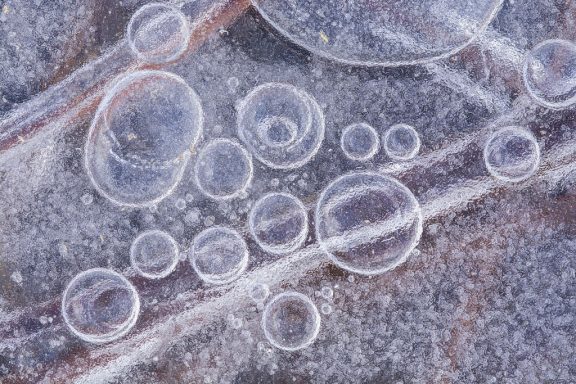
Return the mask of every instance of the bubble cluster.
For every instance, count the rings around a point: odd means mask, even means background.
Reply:
[[[526,56],[523,71],[523,78],[525,86],[533,98],[540,104],[546,107],[556,109],[566,108],[576,102],[576,45],[570,41],[555,39],[553,40],[547,40],[534,47]]]
[[[118,80],[101,102],[90,129],[85,147],[85,165],[89,176],[96,189],[115,204],[137,207],[155,204],[169,195],[181,179],[185,167],[190,156],[190,150],[196,143],[201,133],[203,122],[202,108],[198,96],[179,76],[159,71],[137,71]]]
[[[346,156],[352,160],[363,161],[371,159],[378,151],[380,145],[378,135],[375,129],[371,126],[365,123],[358,123],[347,126],[343,131],[341,138],[341,147]]]
[[[215,139],[206,145],[199,153],[196,161],[195,170],[196,183],[201,191],[206,195],[214,199],[229,199],[237,197],[243,193],[249,185],[252,178],[253,170],[252,161],[250,155],[240,144],[228,139]]]
[[[163,63],[172,61],[182,55],[187,48],[190,36],[190,32],[188,22],[184,14],[179,10],[171,6],[160,3],[152,3],[142,6],[132,17],[127,28],[127,35],[129,44],[132,50],[140,60],[151,63]]]
[[[422,232],[422,216],[420,206],[411,191],[398,181],[390,177],[371,172],[359,172],[345,175],[332,182],[322,193],[317,204],[315,217],[316,229],[316,237],[320,245],[335,264],[348,271],[368,275],[379,274],[394,268],[406,260],[411,251],[416,247]]]
[[[405,124],[398,124],[389,128],[384,135],[383,140],[383,145],[386,153],[391,159],[398,160],[409,160],[415,157],[419,151],[421,144],[420,138],[416,130],[412,126]]]
[[[319,312],[313,302],[306,296],[300,293],[294,292],[285,292],[274,297],[265,307],[262,318],[262,328],[266,337],[271,344],[277,348],[289,351],[295,351],[306,347],[312,344],[315,340],[319,332],[321,320]]]
[[[252,235],[260,247],[266,251],[275,254],[283,254],[292,252],[302,246],[306,238],[308,231],[308,218],[306,210],[303,204],[295,197],[286,193],[271,193],[264,196],[256,202],[249,215],[249,227]]]
[[[198,234],[195,238],[190,254],[190,261],[194,269],[202,280],[209,283],[216,284],[223,284],[231,282],[240,276],[247,267],[249,254],[246,243],[238,232],[229,228],[219,226],[206,229]]]
[[[131,246],[130,253],[131,266],[141,275],[147,278],[154,279],[164,278],[174,271],[179,261],[179,252],[177,243],[168,233],[158,230],[152,230],[141,233],[134,241]]]
[[[317,152],[320,147],[324,137],[324,119],[322,110],[315,100],[305,92],[291,85],[276,83],[268,83],[254,88],[239,104],[237,120],[239,137],[258,160],[272,168],[281,169],[290,169],[300,167],[309,161]]]
[[[492,134],[488,140],[484,149],[484,158],[486,166],[491,175],[499,179],[510,182],[518,182],[526,179],[532,175],[538,168],[540,161],[540,150],[537,140],[531,132],[523,128],[514,126],[502,128]]]
[[[62,314],[65,322],[72,332],[80,338],[90,343],[106,343],[119,338],[129,332],[136,322],[139,314],[140,306],[140,300],[137,292],[130,282],[121,275],[111,270],[100,268],[95,268],[80,273],[73,278],[64,292],[62,302]]]
[[[441,0],[365,1],[349,0],[339,1],[337,5],[329,1],[296,0],[292,1],[252,0],[252,3],[262,16],[276,29],[292,41],[310,51],[330,59],[354,65],[374,65],[391,66],[410,65],[450,56],[468,45],[488,24],[497,13],[503,0],[453,0],[449,2]]]

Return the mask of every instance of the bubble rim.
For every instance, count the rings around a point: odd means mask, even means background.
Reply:
[[[62,295],[61,306],[61,312],[65,323],[68,329],[76,336],[82,340],[94,344],[104,344],[118,339],[129,333],[136,323],[139,317],[141,303],[138,292],[134,286],[129,280],[119,273],[107,268],[102,268],[98,267],[82,271],[75,275],[69,282]],[[73,326],[65,308],[66,300],[70,290],[74,284],[83,278],[94,273],[102,273],[113,276],[120,279],[126,286],[133,300],[133,304],[130,315],[121,328],[117,331],[102,335],[93,335],[82,332],[78,330]]]
[[[150,279],[161,279],[170,275],[176,268],[180,260],[180,252],[178,244],[174,238],[168,233],[164,231],[155,229],[142,232],[134,239],[130,247],[130,264],[140,276]],[[156,274],[143,271],[136,262],[135,257],[135,249],[139,241],[150,235],[158,235],[165,239],[170,243],[171,247],[174,251],[174,256],[167,268],[166,268],[160,273]]]
[[[290,193],[280,192],[269,192],[262,196],[255,202],[250,211],[248,217],[249,232],[260,248],[269,253],[276,255],[284,255],[293,252],[302,247],[306,240],[309,229],[308,211],[300,199]],[[257,237],[254,224],[255,218],[254,218],[256,209],[262,205],[265,200],[277,196],[284,197],[289,199],[297,205],[304,218],[303,226],[295,239],[296,241],[294,245],[286,249],[278,249],[284,247],[278,246],[273,246],[267,245]]]
[[[372,171],[361,171],[355,172],[353,171],[338,177],[328,184],[322,191],[318,199],[315,210],[315,235],[321,251],[327,255],[331,262],[340,268],[349,272],[361,275],[368,276],[379,275],[394,269],[405,262],[420,242],[423,229],[424,218],[420,204],[411,190],[395,178]],[[327,248],[320,233],[320,228],[321,218],[320,207],[328,191],[344,180],[363,176],[380,178],[391,182],[401,189],[415,205],[415,211],[416,229],[415,238],[410,245],[404,255],[394,262],[387,266],[376,269],[364,269],[351,266],[341,261],[331,252]]]
[[[378,152],[380,147],[380,139],[378,133],[374,127],[367,123],[363,122],[359,122],[350,124],[343,129],[340,140],[340,145],[342,150],[346,157],[352,160],[362,162],[371,160]],[[366,129],[374,139],[369,151],[363,156],[355,156],[348,152],[345,148],[344,140],[347,135],[351,133],[351,131],[359,128]]]
[[[190,43],[190,26],[188,20],[182,11],[171,5],[165,3],[153,2],[141,6],[131,17],[126,29],[126,38],[131,50],[139,60],[147,63],[156,64],[168,63],[176,60],[186,52]],[[135,34],[134,25],[138,17],[151,8],[158,8],[174,14],[181,21],[181,29],[183,29],[184,40],[180,48],[171,55],[164,58],[155,58],[147,56],[144,52],[139,50],[131,37]]]
[[[261,323],[261,327],[267,340],[275,347],[279,349],[291,352],[306,348],[314,343],[318,336],[321,326],[322,319],[317,307],[312,300],[308,296],[296,291],[286,291],[274,296],[266,305],[262,314]],[[308,341],[295,347],[290,347],[284,346],[274,340],[266,326],[267,322],[266,318],[271,310],[273,305],[285,298],[295,298],[304,302],[306,306],[311,308],[313,317],[316,320],[314,326],[311,336]]]
[[[526,128],[520,126],[512,125],[508,126],[502,127],[492,132],[486,141],[483,150],[483,157],[484,163],[490,175],[501,181],[516,183],[521,182],[531,177],[538,171],[541,160],[541,153],[539,144],[533,133]],[[524,175],[516,177],[503,176],[500,172],[487,161],[488,155],[488,148],[492,141],[501,135],[502,134],[508,132],[524,138],[534,145],[535,149],[536,160],[531,166],[530,171]]]

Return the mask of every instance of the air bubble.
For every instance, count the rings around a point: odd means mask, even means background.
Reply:
[[[348,271],[366,275],[380,274],[394,268],[405,261],[408,256],[418,243],[422,232],[422,217],[420,205],[410,190],[398,181],[390,177],[371,172],[359,172],[342,176],[331,183],[322,193],[318,201],[315,215],[316,237],[321,247],[335,264]]]
[[[322,314],[327,315],[332,313],[333,309],[331,305],[327,303],[323,303],[320,309]]]
[[[306,238],[308,231],[308,219],[306,210],[303,204],[295,197],[286,193],[271,193],[264,196],[256,202],[249,215],[249,222],[250,232],[260,247],[266,251],[275,254],[283,254],[292,252],[302,246]]]
[[[252,300],[257,303],[261,303],[263,302],[268,298],[269,294],[269,288],[267,284],[261,283],[256,283],[249,287],[249,294]]]
[[[175,203],[175,207],[179,210],[184,210],[186,207],[186,201],[184,199],[180,198],[178,199],[177,199]]]
[[[510,182],[518,182],[526,179],[532,175],[538,168],[540,160],[540,150],[537,140],[531,132],[523,128],[512,126],[503,128],[493,133],[486,144],[484,151],[484,158],[487,169],[493,176],[499,179]]]
[[[128,25],[127,30],[128,41],[132,50],[140,60],[155,64],[173,61],[183,54],[187,48],[190,36],[190,32],[188,22],[184,14],[179,10],[169,5],[158,3],[152,3],[143,6],[133,15]]]
[[[305,92],[291,85],[275,83],[268,83],[253,89],[239,105],[237,122],[238,128],[238,135],[255,157],[263,163],[272,168],[281,169],[291,169],[300,167],[309,161],[317,152],[320,147],[324,137],[324,119],[322,110],[315,100]]]
[[[212,227],[201,232],[195,237],[193,246],[190,253],[190,261],[194,269],[202,280],[214,284],[223,284],[231,282],[240,276],[245,270],[248,264],[248,250],[245,242],[239,233],[234,230],[224,227]]]
[[[147,278],[154,279],[158,279],[166,277],[173,272],[177,265],[179,260],[179,252],[177,243],[168,233],[158,230],[152,230],[141,233],[134,241],[131,246],[130,253],[130,258],[133,268],[141,275]]]
[[[226,199],[230,199],[238,197],[246,190],[252,178],[253,170],[252,160],[248,152],[240,144],[228,139],[215,139],[206,145],[200,152],[196,161],[195,172],[196,182],[201,192],[210,197],[217,200]]]
[[[386,154],[392,159],[397,160],[410,160],[416,156],[420,149],[421,143],[420,138],[417,132],[413,127],[406,124],[398,124],[391,127],[385,134],[383,138],[383,143]]]
[[[93,343],[106,343],[117,339],[129,332],[136,322],[139,314],[140,302],[137,292],[131,283],[121,275],[111,270],[100,268],[95,268],[80,273],[73,278],[64,292],[62,302],[62,314],[65,322],[72,332],[83,340]]]
[[[346,156],[352,160],[361,161],[366,161],[371,159],[378,151],[380,145],[378,135],[375,129],[371,126],[365,123],[357,123],[348,126],[343,130],[341,138],[341,147]]]
[[[116,204],[137,207],[155,204],[169,195],[182,178],[182,174],[190,156],[190,150],[195,144],[202,130],[203,118],[202,109],[197,95],[179,76],[159,71],[138,71],[121,78],[103,99],[94,118],[85,147],[85,163],[88,174],[97,191]]]
[[[81,200],[84,205],[88,205],[92,204],[93,200],[93,195],[89,193],[86,193],[81,196]]]
[[[333,290],[329,287],[325,286],[327,287],[322,287],[321,292],[322,297],[328,300],[331,300],[333,297]]]
[[[548,108],[557,109],[565,108],[576,103],[576,45],[570,41],[555,39],[553,40],[547,40],[534,47],[526,56],[523,71],[523,77],[524,83],[531,96],[540,104]]]
[[[291,351],[302,349],[312,344],[315,340],[319,332],[321,320],[319,312],[313,302],[306,296],[300,293],[294,292],[285,292],[274,297],[265,307],[262,319],[262,326],[265,336],[272,345],[280,349]]]
[[[300,0],[288,1],[252,0],[252,3],[261,15],[277,30],[295,43],[314,53],[330,59],[354,65],[373,65],[392,66],[411,65],[451,56],[466,46],[485,29],[498,12],[503,0],[452,0],[448,2],[443,0],[361,1],[348,0],[339,2]]]

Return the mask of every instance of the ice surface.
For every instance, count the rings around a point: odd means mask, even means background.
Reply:
[[[546,39],[575,40],[576,5],[572,2],[546,0],[505,2],[494,21],[474,42],[452,57],[422,65],[387,68],[342,65],[295,46],[244,1],[197,1],[174,4],[187,16],[191,32],[189,48],[174,64],[152,67],[133,56],[124,32],[133,11],[146,1],[103,2],[73,1],[44,2],[8,0],[0,3],[0,60],[5,114],[0,122],[0,382],[5,383],[145,383],[392,382],[571,383],[576,375],[576,257],[575,205],[576,193],[576,157],[575,114],[572,106],[549,109],[537,102],[523,83],[523,67],[527,53]],[[161,200],[145,208],[115,205],[94,187],[84,167],[84,146],[98,105],[118,75],[135,70],[163,70],[180,76],[197,94],[203,106],[204,128],[176,187]],[[371,277],[349,273],[333,264],[319,246],[313,213],[322,191],[341,175],[368,171],[397,179],[413,193],[421,208],[424,229],[417,247],[396,269]],[[271,168],[239,137],[238,108],[253,90],[268,83],[289,84],[316,101],[324,128],[323,138],[314,155],[296,168]],[[186,258],[202,230],[223,226],[233,229],[245,242],[250,257],[244,273],[228,284],[213,285],[202,280],[187,261],[182,260],[167,278],[155,280],[142,277],[130,266],[130,245],[140,232],[159,229],[173,236]],[[135,287],[140,298],[140,315],[129,332],[107,344],[95,344],[78,338],[65,323],[61,306],[64,290],[77,273],[101,267],[121,274]],[[282,256],[265,253],[249,232],[248,217],[257,200],[271,192],[289,193],[299,199],[308,211],[310,230],[302,248]],[[253,178],[244,192],[232,200],[214,200],[197,188],[194,169],[200,148],[219,137],[234,140],[253,154]],[[261,327],[264,308],[277,294],[298,292],[310,298],[321,319],[317,337],[308,347],[290,352],[273,347]],[[415,127],[422,141],[420,151],[412,160],[393,162],[382,149],[368,162],[351,161],[339,147],[342,128],[362,120],[383,136],[388,128],[400,122]],[[491,134],[506,126],[521,126],[532,133],[540,149],[540,166],[528,179],[514,183],[491,176],[482,154]],[[112,311],[109,324],[116,327],[128,312]],[[38,54],[39,46],[54,54],[50,60]],[[256,295],[255,283],[268,287]],[[27,92],[18,93],[15,84],[23,84]],[[63,68],[53,71],[52,62]]]

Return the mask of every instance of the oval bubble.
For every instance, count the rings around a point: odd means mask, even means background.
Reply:
[[[62,302],[62,314],[66,324],[74,334],[83,340],[93,343],[106,343],[117,339],[129,332],[136,322],[139,314],[140,304],[138,293],[130,282],[121,275],[111,270],[100,268],[95,268],[80,273],[73,278],[64,292]]]
[[[340,2],[300,0],[289,1],[271,0],[252,0],[252,3],[262,16],[278,31],[295,43],[314,53],[330,59],[353,65],[375,66],[391,66],[410,65],[427,62],[452,55],[465,47],[484,30],[497,13],[503,0],[455,0],[448,2],[444,0],[409,0],[397,1],[345,0]]]
[[[320,147],[324,137],[324,117],[321,108],[313,98],[302,90],[288,84],[268,83],[254,88],[239,105],[237,119],[238,135],[253,155],[260,161],[271,168],[282,169],[291,169],[300,167],[312,159]]]
[[[306,296],[300,293],[294,292],[285,292],[274,297],[265,307],[262,318],[262,326],[265,336],[272,345],[280,349],[288,351],[295,351],[306,347],[312,344],[318,336],[321,320],[319,312],[313,302]]]
[[[152,230],[141,233],[134,241],[131,246],[130,253],[131,266],[141,275],[147,278],[154,279],[158,279],[166,277],[173,272],[177,265],[179,260],[179,253],[178,246],[174,238],[167,233],[159,230]]]
[[[546,107],[554,109],[562,109],[576,103],[576,45],[570,41],[555,39],[553,40],[547,40],[534,47],[526,56],[523,69],[523,78],[525,86],[533,98],[540,104]]]
[[[237,197],[243,193],[251,182],[253,171],[253,167],[250,154],[239,144],[229,139],[215,139],[206,145],[200,152],[196,160],[195,171],[196,182],[199,188],[205,195],[214,199],[231,199]]]
[[[151,63],[163,63],[173,61],[185,52],[189,43],[190,33],[188,22],[184,14],[179,10],[171,6],[160,3],[152,3],[145,5],[135,12],[130,21],[127,28],[127,35],[129,44],[132,50],[140,60]]]
[[[315,217],[317,241],[335,264],[348,271],[366,275],[380,274],[394,268],[404,262],[418,243],[422,232],[422,215],[420,205],[410,190],[398,181],[390,177],[370,172],[360,172],[342,176],[331,183],[322,193],[317,204]]]
[[[421,143],[420,138],[416,130],[412,126],[405,124],[396,124],[387,130],[383,138],[383,145],[386,153],[391,159],[404,161],[405,160],[410,160],[416,156],[420,149]]]
[[[527,179],[537,171],[540,161],[540,150],[537,140],[531,132],[523,128],[512,126],[500,129],[492,134],[486,144],[484,151],[484,158],[486,166],[491,175],[499,179],[510,182],[518,182]]]
[[[371,159],[378,151],[380,145],[378,135],[375,129],[371,126],[365,123],[356,123],[346,127],[342,132],[341,141],[341,147],[345,155],[352,160],[361,161],[366,161]]]
[[[224,227],[212,227],[203,231],[196,236],[190,254],[190,261],[194,269],[203,281],[214,284],[223,284],[228,283],[238,278],[247,268],[249,255],[246,243],[237,231]]]
[[[180,180],[190,156],[190,150],[196,143],[201,133],[203,122],[203,114],[198,96],[179,76],[159,71],[139,71],[130,74],[117,81],[103,99],[97,111],[90,129],[85,147],[85,165],[89,176],[96,189],[115,204],[137,207],[156,204],[170,194]]]
[[[261,248],[268,252],[275,254],[283,254],[292,252],[302,246],[306,239],[308,231],[308,219],[306,210],[303,204],[295,197],[289,194],[283,193],[271,193],[264,196],[256,202],[249,215],[249,226],[251,234]]]

